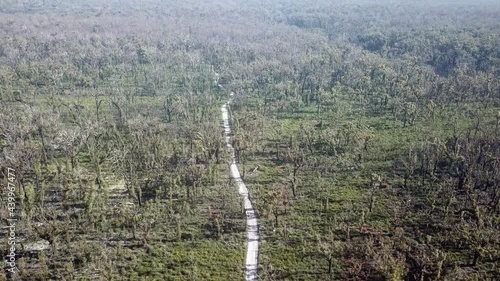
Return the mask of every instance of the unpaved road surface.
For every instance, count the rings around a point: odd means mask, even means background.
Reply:
[[[230,99],[221,107],[223,122],[225,139],[227,147],[231,154],[232,160],[230,167],[230,172],[231,176],[237,184],[239,193],[244,201],[244,205],[247,221],[247,244],[246,267],[246,280],[249,281],[257,280],[258,256],[259,244],[258,221],[250,199],[248,190],[240,175],[236,162],[234,147],[231,144],[231,130],[227,108],[232,100],[234,93],[231,93]]]

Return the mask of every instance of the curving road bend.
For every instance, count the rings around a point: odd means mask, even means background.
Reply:
[[[241,178],[236,162],[234,147],[231,144],[231,130],[229,122],[228,112],[227,108],[233,99],[234,93],[231,92],[229,101],[224,104],[221,108],[223,121],[224,134],[227,147],[231,154],[232,160],[230,167],[231,176],[237,184],[239,193],[244,201],[244,206],[247,219],[247,251],[245,273],[246,271],[246,281],[252,281],[257,280],[258,258],[259,243],[258,220],[252,205],[247,187]]]

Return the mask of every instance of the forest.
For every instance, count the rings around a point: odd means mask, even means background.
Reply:
[[[31,0],[2,0],[0,8],[0,250],[4,261],[0,280],[244,280],[247,243],[247,211],[229,171],[233,160],[225,141],[221,107],[231,100],[227,108],[232,128],[231,142],[241,178],[245,183],[259,223],[259,256],[256,280],[388,280],[393,281],[500,280],[500,2],[492,0],[423,0],[419,1],[397,0],[191,0],[187,1],[135,0]],[[15,259],[15,271],[8,262]]]

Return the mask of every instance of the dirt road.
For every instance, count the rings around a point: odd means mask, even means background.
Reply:
[[[232,92],[229,101],[223,105],[221,109],[222,113],[223,122],[225,139],[227,147],[231,154],[232,160],[230,167],[230,172],[231,176],[237,184],[239,193],[244,202],[244,206],[247,219],[247,244],[246,267],[246,281],[257,280],[258,258],[259,245],[258,220],[249,197],[249,193],[247,188],[240,175],[236,162],[235,154],[233,146],[231,144],[231,128],[229,122],[228,110],[227,109],[233,98],[234,94]]]

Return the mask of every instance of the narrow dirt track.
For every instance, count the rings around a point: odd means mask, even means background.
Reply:
[[[237,184],[239,193],[244,202],[244,206],[247,219],[247,245],[246,268],[246,280],[249,281],[257,280],[258,258],[259,244],[258,221],[250,199],[248,190],[241,177],[236,162],[234,147],[231,144],[231,130],[227,108],[233,99],[234,93],[231,93],[229,101],[224,104],[221,108],[223,121],[225,139],[227,147],[231,154],[232,160],[230,168],[231,176]]]

